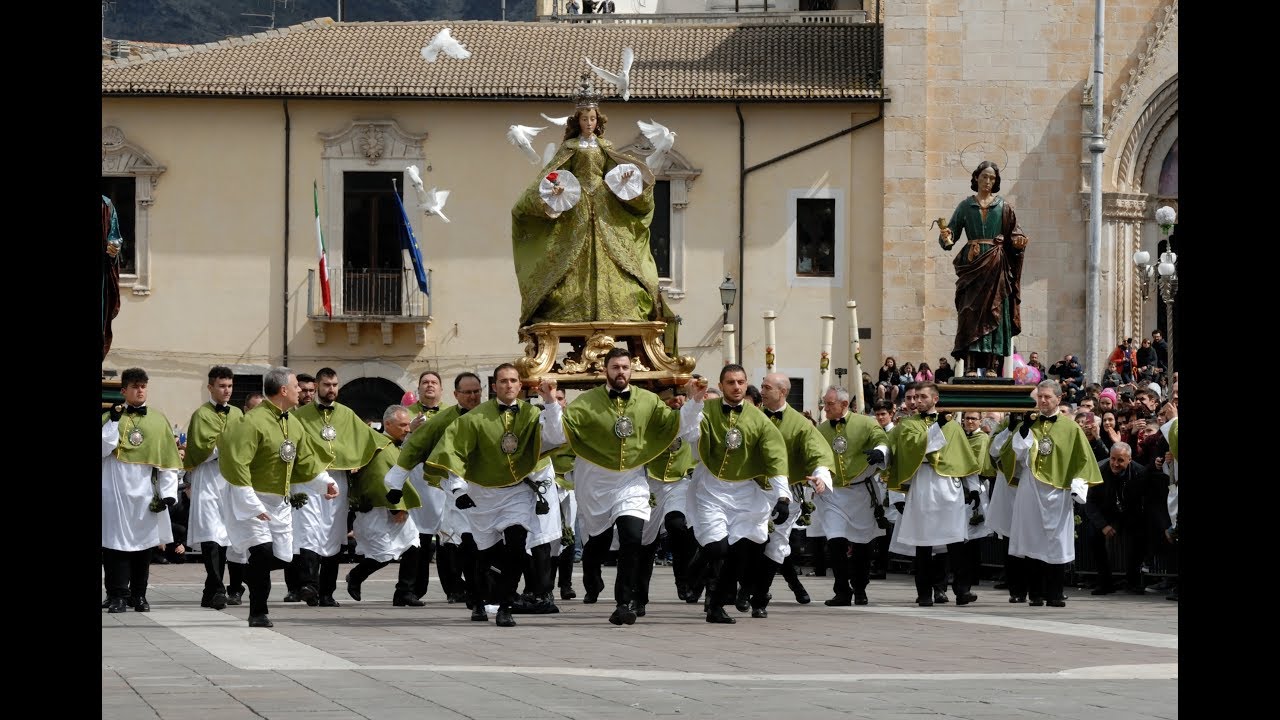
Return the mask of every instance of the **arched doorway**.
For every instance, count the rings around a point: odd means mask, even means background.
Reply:
[[[363,420],[381,423],[383,414],[388,406],[399,403],[405,391],[390,380],[377,377],[361,377],[344,384],[339,387],[338,401],[349,407]]]

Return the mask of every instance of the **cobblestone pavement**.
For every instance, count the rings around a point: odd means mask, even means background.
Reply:
[[[710,718],[816,718],[1024,720],[1177,719],[1178,604],[1158,595],[1097,597],[1072,588],[1065,609],[1008,604],[1006,592],[980,585],[976,604],[917,608],[911,576],[895,574],[871,584],[869,606],[828,608],[829,578],[803,578],[814,602],[799,606],[780,577],[775,583],[768,619],[754,619],[729,607],[736,625],[706,624],[699,606],[678,601],[668,567],[655,568],[648,614],[633,626],[614,627],[606,621],[614,606],[606,595],[597,604],[583,604],[580,577],[574,576],[579,598],[559,602],[560,614],[517,617],[515,629],[470,621],[465,606],[446,603],[434,577],[423,608],[392,607],[395,566],[385,568],[363,584],[363,603],[349,599],[340,575],[337,609],[283,603],[282,573],[273,573],[272,629],[247,628],[248,603],[218,611],[199,608],[204,569],[198,564],[153,566],[148,594],[151,613],[102,614],[102,717],[108,720],[163,718],[305,720],[538,719],[542,718],[621,719],[660,716]]]

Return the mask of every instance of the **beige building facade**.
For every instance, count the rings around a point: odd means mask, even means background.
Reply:
[[[679,134],[663,170],[670,256],[662,284],[679,323],[680,349],[711,375],[733,353],[756,382],[764,371],[764,312],[777,313],[776,368],[803,382],[800,405],[816,410],[821,391],[822,315],[835,315],[831,367],[851,367],[848,301],[857,301],[864,369],[873,375],[885,353],[915,362],[935,360],[951,348],[953,269],[926,226],[966,194],[971,165],[988,156],[1002,163],[1006,188],[1032,241],[1023,286],[1023,333],[1016,346],[1051,356],[1080,348],[1083,341],[1086,145],[1092,2],[1053,2],[1051,11],[976,0],[956,3],[884,3],[884,105],[879,102],[877,27],[801,26],[655,25],[645,30],[560,23],[452,23],[453,34],[472,49],[473,59],[425,65],[415,54],[441,23],[312,23],[250,37],[103,63],[103,176],[134,187],[132,265],[122,278],[122,305],[104,370],[141,366],[151,373],[152,402],[181,424],[205,398],[205,373],[218,363],[250,378],[279,363],[307,373],[333,366],[344,383],[371,382],[385,394],[414,389],[421,370],[480,372],[525,354],[516,332],[519,299],[511,257],[510,208],[539,170],[504,139],[509,124],[548,125],[538,114],[566,115],[583,54],[608,67],[629,44],[637,54],[631,101],[606,97],[607,138],[644,154],[636,120],[657,120]],[[1150,326],[1155,309],[1134,303],[1127,256],[1156,240],[1153,223],[1162,159],[1176,149],[1176,5],[1108,3],[1108,110],[1107,314],[1121,334]],[[432,278],[429,298],[402,281],[387,307],[372,313],[355,278],[362,246],[350,215],[352,189],[371,173],[407,188],[409,164],[419,166],[426,187],[448,188],[447,223],[416,209],[412,191],[405,193],[409,218]],[[807,273],[803,247],[813,207],[829,213],[830,273]],[[313,182],[331,267],[335,317],[325,317],[319,298]],[[811,59],[785,71],[756,56],[771,36]],[[740,289],[728,315],[740,347],[725,348],[720,283],[728,274]],[[1168,107],[1168,81],[1173,82],[1172,121],[1149,119]],[[540,47],[568,47],[554,60],[536,59]],[[562,133],[552,125],[534,143],[539,150]]]

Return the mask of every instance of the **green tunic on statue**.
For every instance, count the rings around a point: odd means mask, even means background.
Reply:
[[[541,449],[541,426],[539,409],[526,402],[519,402],[519,409],[515,414],[499,412],[497,399],[483,403],[450,425],[444,435],[428,458],[427,465],[436,467],[478,485],[489,488],[509,487],[520,483],[531,473],[549,464],[551,458],[543,456]],[[508,454],[501,449],[501,439],[507,431],[516,437],[517,445],[514,453]]]
[[[610,141],[598,137],[598,147],[581,147],[579,137],[564,140],[553,159],[525,191],[512,209],[512,239],[516,274],[521,295],[520,326],[543,322],[640,321],[664,319],[658,273],[651,251],[649,226],[654,213],[653,176],[644,161],[615,152]],[[556,218],[548,217],[548,208],[539,193],[539,183],[550,171],[569,170],[581,183],[582,196],[576,205]],[[604,184],[604,175],[620,163],[634,163],[643,177],[644,192],[633,200],[623,202]]]
[[[819,466],[826,467],[831,470],[835,463],[830,446],[816,427],[802,414],[788,404],[783,407],[782,419],[770,418],[770,422],[776,426],[781,434],[787,451],[788,480],[790,485],[804,484],[807,477],[813,474]]]
[[[769,478],[788,475],[788,453],[782,434],[774,424],[757,407],[745,402],[740,412],[725,413],[722,401],[717,400],[704,405],[701,415],[698,449],[701,462],[714,477],[729,482],[753,480],[765,491],[772,490]],[[740,447],[730,450],[725,443],[727,434],[732,427],[742,432],[743,440]]]
[[[386,499],[386,488],[383,481],[387,472],[397,464],[401,449],[392,442],[380,448],[366,466],[350,474],[349,501],[352,508],[358,508],[364,501],[368,501],[373,507],[394,510],[407,510],[422,507],[421,498],[412,483],[404,483],[402,500],[393,504]]]
[[[891,461],[888,470],[888,489],[899,491],[903,483],[911,480],[924,462],[928,462],[937,474],[944,477],[961,478],[978,473],[980,463],[957,421],[948,422],[940,428],[945,438],[945,445],[937,451],[926,453],[929,427],[937,420],[925,420],[916,414],[901,419],[888,434]]]
[[[146,415],[132,414],[124,414],[118,423],[119,441],[112,455],[122,463],[131,464],[150,465],[162,470],[178,470],[182,468],[182,463],[174,437],[172,427],[163,413],[148,407]],[[128,436],[136,429],[142,432],[143,438],[142,444],[135,446],[128,441]],[[102,412],[102,426],[109,421],[109,412]]]
[[[834,487],[846,487],[867,470],[868,462],[865,454],[880,445],[889,446],[888,436],[880,425],[872,418],[862,415],[847,413],[838,423],[834,429],[829,421],[824,422],[818,427],[818,431],[832,449],[832,453],[835,465],[832,469]],[[845,453],[835,453],[834,442],[836,437],[844,437],[846,445]]]
[[[245,415],[240,408],[230,406],[225,414],[216,411],[212,402],[208,402],[198,408],[193,414],[188,424],[186,448],[184,462],[184,470],[191,470],[198,467],[209,459],[222,432],[233,423],[237,423]]]
[[[396,464],[406,470],[411,470],[420,463],[424,463],[423,468],[424,479],[432,486],[439,487],[440,481],[447,477],[447,473],[439,468],[424,464],[451,424],[466,413],[459,406],[455,405],[446,408],[434,414],[407,437],[400,448]]]
[[[668,483],[675,482],[685,478],[695,465],[692,453],[692,447],[678,436],[665,450],[646,465],[647,474],[649,478],[659,482]]]
[[[952,357],[963,359],[968,352],[992,353],[1003,358],[1012,354],[1012,337],[1020,335],[1020,289],[1024,251],[1013,248],[1010,240],[1015,235],[1023,235],[1011,206],[997,195],[984,218],[976,196],[969,196],[957,205],[948,224],[953,242],[959,244],[962,232],[968,242],[961,247],[953,261],[957,275],[955,297],[958,319]],[[997,235],[1004,236],[1000,243],[993,242]]]
[[[645,465],[667,450],[678,435],[680,424],[680,413],[670,408],[653,392],[637,387],[630,388],[629,400],[611,399],[604,385],[587,390],[564,409],[563,423],[569,446],[578,457],[606,469],[620,472]],[[624,416],[630,423],[632,433],[626,437],[620,437],[614,428]]]
[[[293,414],[316,443],[327,448],[334,458],[329,469],[340,470],[355,470],[368,464],[377,450],[392,442],[390,437],[376,430],[363,421],[347,406],[335,402],[331,409],[322,409],[319,404],[313,402],[296,410]],[[326,425],[332,426],[336,434],[333,440],[325,440],[321,434]]]
[[[229,424],[218,440],[220,472],[230,485],[253,488],[257,492],[286,496],[290,482],[306,483],[312,480],[327,469],[333,460],[332,454],[313,439],[292,412],[282,420],[282,412],[268,399],[245,414],[241,422]],[[292,461],[285,461],[280,456],[280,449],[286,438],[296,445],[296,458]]]

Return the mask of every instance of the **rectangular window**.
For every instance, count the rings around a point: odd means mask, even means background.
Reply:
[[[656,180],[653,193],[655,210],[650,227],[650,244],[660,280],[670,282],[672,278],[671,253],[671,225],[670,180]]]
[[[233,391],[228,405],[243,409],[245,400],[250,394],[257,392],[263,392],[263,374],[233,374]]]
[[[790,377],[789,379],[791,386],[787,396],[787,403],[799,412],[803,413],[805,409],[805,387],[804,378],[798,377]]]
[[[343,256],[341,260],[344,313],[354,315],[401,315],[403,274],[400,235],[403,222],[393,194],[397,189],[403,194],[403,187],[393,186],[392,181],[403,182],[403,172],[353,172],[343,172]]]
[[[796,259],[795,274],[799,277],[818,277],[831,278],[835,276],[835,198],[798,198],[796,202]]]
[[[122,261],[120,269],[122,275],[137,275],[136,242],[136,190],[137,178],[133,176],[102,176],[101,194],[109,199],[116,209],[118,226],[123,243],[119,257]]]

